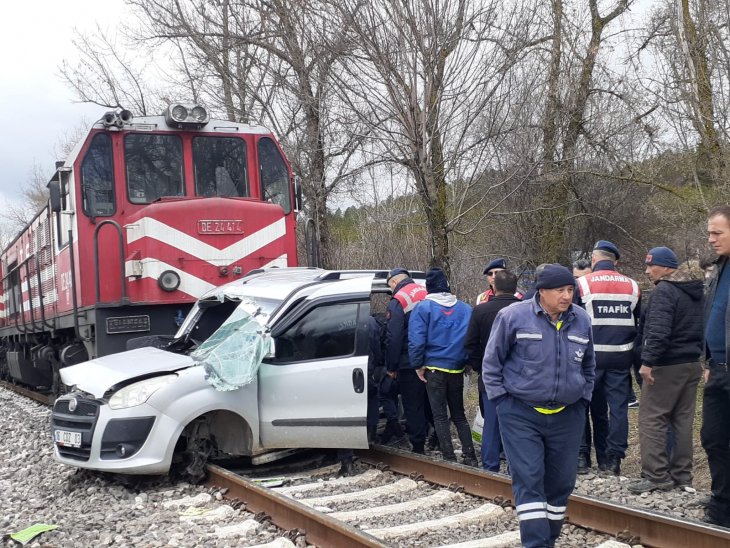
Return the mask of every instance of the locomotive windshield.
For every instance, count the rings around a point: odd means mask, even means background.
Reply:
[[[192,141],[193,159],[195,179],[195,191],[197,196],[244,197],[249,196],[248,181],[246,170],[246,152],[245,141],[239,138],[223,137],[195,137]]]
[[[130,134],[125,137],[124,145],[128,194],[130,202],[140,204],[151,203],[165,196],[184,196],[183,175],[182,144],[180,137],[173,135],[143,134]]]

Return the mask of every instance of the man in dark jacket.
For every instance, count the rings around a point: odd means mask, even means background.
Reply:
[[[628,486],[629,491],[637,493],[692,486],[692,437],[697,388],[701,374],[699,359],[703,348],[702,315],[703,281],[694,279],[686,265],[680,268],[675,253],[667,247],[657,247],[650,250],[646,258],[646,274],[656,286],[649,299],[648,307],[642,317],[641,365],[640,374],[643,380],[639,422],[642,475],[643,479]],[[670,425],[675,439],[671,455],[667,455],[667,433]]]
[[[419,379],[409,360],[408,351],[408,327],[411,312],[417,303],[424,299],[427,293],[424,287],[414,282],[408,271],[402,268],[394,268],[389,273],[387,281],[393,295],[386,312],[386,331],[384,347],[386,374],[392,379],[397,379],[402,400],[406,422],[406,429],[414,452],[422,454],[425,452],[425,442],[428,429],[426,410],[428,402],[424,383]]]
[[[482,377],[482,362],[485,348],[489,338],[495,317],[500,310],[521,300],[515,295],[517,287],[517,277],[506,269],[496,273],[493,280],[495,292],[494,296],[487,302],[478,305],[473,311],[464,346],[467,353],[472,370],[477,372],[483,419],[481,454],[482,467],[487,471],[500,472],[500,455],[502,448],[500,429],[495,406],[486,396],[486,391]]]
[[[730,344],[730,268],[728,264],[730,255],[730,206],[724,205],[711,209],[708,220],[708,240],[718,257],[708,288],[704,313],[706,351],[709,359],[704,374],[705,385],[703,402],[701,440],[707,454],[712,482],[712,496],[705,515],[705,521],[730,528],[730,373],[728,369],[728,355]]]

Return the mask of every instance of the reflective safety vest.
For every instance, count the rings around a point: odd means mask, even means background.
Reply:
[[[630,367],[633,359],[632,353],[636,334],[636,320],[640,297],[640,291],[636,281],[614,270],[600,270],[581,277],[577,279],[582,301],[591,319],[597,367],[605,369],[624,369]]]
[[[427,295],[427,291],[423,286],[414,282],[405,285],[394,295],[394,299],[396,299],[402,307],[405,314],[408,314],[415,306],[419,302],[425,299]]]
[[[489,288],[488,290],[478,295],[476,301],[476,305],[488,302],[494,295],[493,289]],[[522,300],[523,296],[518,290],[514,295],[514,296],[521,300]]]

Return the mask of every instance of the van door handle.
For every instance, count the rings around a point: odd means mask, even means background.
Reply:
[[[352,379],[353,387],[356,393],[363,393],[365,386],[365,377],[362,369],[358,368],[354,368],[352,375]]]

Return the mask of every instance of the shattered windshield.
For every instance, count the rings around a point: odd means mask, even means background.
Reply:
[[[235,390],[253,381],[257,376],[259,365],[269,350],[270,340],[266,335],[264,325],[270,311],[266,312],[249,299],[240,303],[218,329],[191,354],[194,361],[205,368],[206,380],[215,388],[222,391]]]
[[[258,318],[267,318],[280,305],[281,301],[237,294],[234,290],[225,292],[217,292],[210,296],[202,298],[196,303],[188,314],[175,335],[175,339],[190,338],[201,342],[205,340],[218,329],[237,307],[243,305],[253,314],[255,310],[260,310]]]

